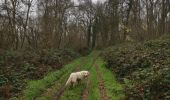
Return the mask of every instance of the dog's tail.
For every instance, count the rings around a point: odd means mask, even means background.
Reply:
[[[69,85],[71,81],[71,77],[69,77],[65,85],[66,86],[68,86]]]

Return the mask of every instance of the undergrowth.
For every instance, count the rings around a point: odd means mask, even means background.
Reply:
[[[119,45],[105,49],[105,50],[102,54],[106,63],[106,67],[110,70],[116,75],[116,79],[122,83],[132,83],[129,85],[130,84],[125,85],[124,91],[125,93],[125,97],[127,100],[131,99],[136,100],[169,100],[170,98],[170,90],[169,92],[170,85],[169,87],[170,81],[170,38],[168,35],[165,39],[165,37],[158,39],[147,41],[141,44],[135,44],[123,45]]]
[[[69,71],[73,70],[80,62],[80,58],[79,60],[75,60],[74,62],[67,65],[63,68],[60,70],[55,71],[50,73],[42,79],[40,80],[35,80],[28,82],[28,84],[25,91],[24,92],[24,100],[32,100],[39,95],[42,91],[46,89],[49,85],[54,84],[55,81],[60,79],[60,77]]]

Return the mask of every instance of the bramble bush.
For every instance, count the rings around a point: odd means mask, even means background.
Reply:
[[[32,51],[14,51],[8,50],[10,51],[4,51],[0,52],[0,91],[1,97],[6,96],[6,98],[8,97],[17,95],[24,89],[27,82],[27,80],[38,79],[40,79],[49,72],[53,70],[57,70],[61,69],[63,65],[76,58],[80,56],[80,55],[71,50],[67,49],[48,49],[50,50]],[[10,90],[9,93],[5,93],[6,89]],[[8,94],[7,96],[5,95]]]
[[[170,99],[170,38],[165,37],[167,38],[163,38],[156,40],[148,41],[142,44],[127,44],[129,45],[124,44],[112,47],[106,49],[102,54],[106,62],[106,65],[108,69],[112,70],[112,71],[117,77],[117,79],[121,82],[125,82],[124,79],[131,81],[131,84],[125,84],[125,91],[126,99],[129,100],[145,100],[143,99],[152,100],[166,100]]]

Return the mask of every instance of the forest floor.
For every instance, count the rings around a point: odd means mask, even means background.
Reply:
[[[46,76],[42,79],[40,80],[36,80],[28,84],[27,88],[24,92],[24,94],[21,98],[25,100],[74,100],[122,100],[124,96],[123,91],[123,87],[116,81],[115,77],[110,70],[106,69],[104,65],[104,61],[98,56],[100,52],[97,51],[93,52],[89,55],[88,56],[77,59],[64,67],[60,72],[55,72],[55,71]],[[87,70],[90,72],[90,76],[88,78],[77,85],[71,88],[65,87],[65,84],[71,72],[80,71],[82,70]],[[40,85],[35,85],[36,83]]]

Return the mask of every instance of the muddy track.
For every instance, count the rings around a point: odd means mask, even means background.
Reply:
[[[81,100],[88,100],[89,91],[88,91],[90,87],[91,81],[89,78],[88,79],[85,90],[83,91],[82,95]],[[90,69],[93,67],[94,67],[95,61],[96,61],[98,56],[96,56],[93,61],[92,66],[91,65]],[[89,70],[89,71],[90,71],[91,70]]]
[[[98,83],[99,87],[98,85],[100,92],[101,100],[109,100],[109,99],[105,86],[103,76],[101,74],[100,69],[99,69],[97,64],[95,64],[95,66],[97,74],[97,78],[99,81],[99,85]]]
[[[88,100],[88,98],[89,90],[88,92],[91,82],[91,81],[92,80],[88,79],[85,90],[83,91],[81,100]]]
[[[65,85],[65,84],[67,80],[67,78],[64,83],[60,86],[63,86],[59,88],[53,97],[53,100],[60,100],[60,98],[64,92],[66,88]],[[80,65],[79,65],[72,71],[79,71],[80,69]]]
[[[62,84],[64,85],[60,85],[64,87],[60,87],[57,91],[57,93],[55,93],[54,97],[53,95],[53,100],[60,100],[60,99],[63,94],[65,90],[66,89],[65,84],[67,80]],[[88,98],[88,89],[89,91],[88,87],[90,86],[90,81],[88,78],[88,82],[87,82],[85,90],[82,92],[82,100],[87,100]],[[93,60],[92,64],[90,68],[90,69],[88,69],[89,71],[91,68],[92,67],[93,67],[94,64],[97,59],[98,56],[94,57]],[[77,66],[79,67],[76,67],[74,71],[80,71],[80,69],[81,65]],[[86,59],[83,63],[86,63],[87,62]],[[84,64],[82,64],[82,65],[83,65]]]
[[[60,99],[63,94],[65,90],[66,89],[65,84],[67,80],[67,78],[64,83],[62,83],[64,84],[60,86],[63,86],[59,88],[53,97],[53,100],[60,100]],[[81,64],[79,64],[73,71],[73,72],[80,71]],[[87,61],[85,59],[83,63],[86,63]]]

